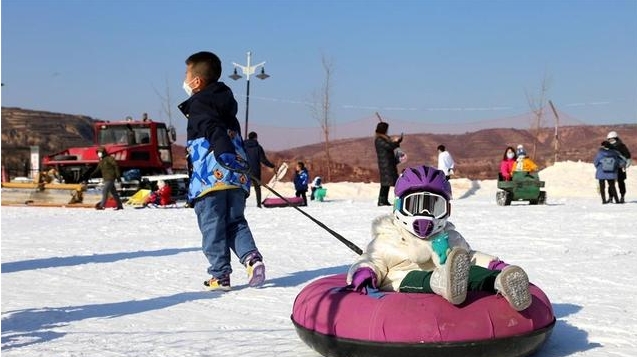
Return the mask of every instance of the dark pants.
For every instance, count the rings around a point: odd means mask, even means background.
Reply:
[[[387,186],[381,185],[380,187],[378,200],[378,204],[379,206],[386,205],[391,205],[388,200],[389,191],[391,186]]]
[[[614,198],[615,202],[615,203],[619,203],[619,198],[618,198],[615,186],[615,180],[610,179],[612,180],[599,180],[600,193],[602,200],[603,203],[609,203],[613,201]],[[608,201],[606,198],[606,190],[605,186],[607,182],[608,186]]]
[[[500,271],[501,270],[491,270],[479,266],[471,265],[469,272],[469,280],[468,291],[483,291],[493,293],[497,292],[494,287],[495,280]],[[430,286],[430,280],[433,272],[416,270],[409,272],[401,282],[399,292],[418,293],[434,293]]]
[[[118,208],[123,208],[123,206],[115,186],[115,181],[110,180],[108,181],[103,181],[102,198],[99,204],[99,207],[104,208],[108,199],[109,192],[112,195],[115,201]]]
[[[303,201],[303,206],[307,206],[307,188],[306,190],[298,191],[295,192],[295,196],[298,197],[302,197]]]
[[[261,200],[262,195],[261,194],[261,186],[253,182],[252,184],[255,192],[257,207],[261,208],[262,198]]]
[[[622,198],[624,197],[626,192],[626,188],[625,181],[627,177],[626,173],[622,167],[618,171],[617,184],[618,182],[619,193]]]

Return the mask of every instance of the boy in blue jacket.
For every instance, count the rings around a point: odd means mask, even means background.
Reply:
[[[202,236],[202,249],[211,266],[206,270],[212,277],[204,282],[205,289],[227,291],[231,289],[230,276],[232,272],[230,250],[234,252],[247,269],[249,286],[262,286],[265,280],[265,268],[262,257],[257,248],[244,214],[246,198],[249,194],[250,181],[245,168],[239,163],[247,160],[240,132],[240,125],[236,117],[237,103],[230,88],[218,80],[221,74],[221,60],[212,52],[199,52],[187,57],[185,79],[182,86],[190,97],[178,106],[188,120],[187,129],[187,150],[190,179],[188,194],[189,205],[194,208]]]
[[[295,177],[294,175],[295,197],[302,197],[303,201],[303,206],[307,206],[307,195],[309,180],[309,174],[303,162],[299,161],[296,166]]]

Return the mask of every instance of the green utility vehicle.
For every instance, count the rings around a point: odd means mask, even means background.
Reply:
[[[518,171],[514,171],[512,177],[511,181],[498,180],[497,186],[499,190],[496,194],[496,201],[499,206],[508,206],[514,201],[528,201],[530,205],[545,204],[546,198],[546,192],[539,189],[545,186],[545,182],[540,180],[537,172]]]

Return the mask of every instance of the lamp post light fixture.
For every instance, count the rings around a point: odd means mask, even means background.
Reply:
[[[247,53],[247,65],[244,66],[233,62],[234,69],[233,74],[229,76],[232,80],[237,80],[243,77],[237,73],[237,68],[240,68],[242,72],[246,77],[247,86],[246,95],[246,107],[245,118],[244,139],[247,139],[248,133],[249,106],[250,86],[250,76],[255,73],[257,68],[261,67],[261,73],[255,76],[262,80],[266,80],[270,76],[264,72],[264,67],[265,61],[255,65],[251,65],[251,53],[249,50]]]

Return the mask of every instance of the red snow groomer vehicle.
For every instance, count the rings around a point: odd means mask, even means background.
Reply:
[[[99,122],[94,125],[94,146],[69,148],[63,151],[43,157],[43,166],[55,168],[65,183],[80,183],[89,180],[89,176],[99,161],[97,154],[98,147],[105,147],[109,155],[115,158],[122,173],[132,170],[138,170],[140,176],[171,174],[173,163],[171,149],[172,138],[168,129],[164,123],[149,121],[119,121],[115,122]]]
[[[142,120],[138,121],[126,120],[128,121],[98,122],[94,125],[94,145],[87,147],[74,147],[44,157],[42,161],[44,167],[55,169],[61,182],[65,184],[80,184],[87,183],[87,189],[93,188],[100,185],[101,179],[101,172],[97,173],[91,177],[99,161],[97,151],[99,147],[104,147],[109,155],[117,161],[122,177],[121,184],[117,185],[123,198],[129,197],[143,187],[152,188],[154,181],[163,180],[170,184],[175,196],[185,193],[185,187],[183,181],[188,176],[184,174],[174,174],[172,169],[173,163],[171,147],[176,135],[174,129],[167,127],[165,123]]]

